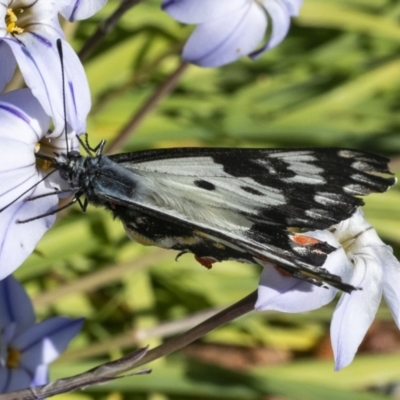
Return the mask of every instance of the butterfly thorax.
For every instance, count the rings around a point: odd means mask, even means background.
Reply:
[[[78,151],[73,151],[66,153],[56,154],[53,161],[54,165],[58,170],[61,178],[69,183],[72,187],[81,189],[80,190],[87,195],[91,188],[93,180],[98,173],[101,157],[88,157],[82,156]]]
[[[84,194],[89,202],[95,205],[109,206],[108,197],[131,198],[135,193],[137,189],[137,180],[134,174],[130,173],[124,168],[113,162],[106,155],[92,156],[85,157],[78,152],[72,151],[67,154],[62,154],[55,156],[54,163],[59,170],[61,178],[68,182],[71,186],[75,188],[82,194]]]

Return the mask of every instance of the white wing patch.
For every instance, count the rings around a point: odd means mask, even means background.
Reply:
[[[282,159],[284,161],[288,164],[287,169],[292,171],[295,175],[289,178],[283,178],[283,181],[289,183],[312,184],[322,185],[327,182],[322,175],[324,170],[314,164],[317,160],[315,156],[309,151],[300,151],[293,153],[283,153],[273,154],[269,157]]]
[[[222,165],[217,163],[210,157],[196,157],[195,160],[182,158],[167,159],[157,164],[150,162],[145,162],[124,166],[136,174],[139,184],[135,194],[136,200],[143,204],[150,205],[178,216],[185,216],[195,221],[229,229],[248,229],[253,223],[243,213],[253,215],[256,219],[259,209],[286,204],[286,199],[282,192],[277,188],[260,184],[250,177],[235,177],[225,172]],[[210,190],[197,186],[196,182],[202,182]]]
[[[256,218],[259,207],[269,207],[267,205],[284,204],[285,200],[284,196],[276,192],[273,188],[269,190],[248,178],[242,180],[242,185],[257,187],[262,195],[255,195],[247,192],[241,188],[240,180],[228,176],[223,179],[207,179],[208,183],[215,186],[215,190],[206,190],[195,185],[193,177],[181,176],[168,176],[154,172],[146,172],[145,174],[137,173],[139,185],[136,190],[135,200],[144,205],[152,206],[160,210],[167,211],[172,215],[189,218],[200,223],[206,223],[212,226],[223,227],[227,229],[248,229],[253,223],[242,213],[253,214]]]

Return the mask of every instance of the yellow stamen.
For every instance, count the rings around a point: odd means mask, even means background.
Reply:
[[[51,168],[52,167],[52,163],[48,160],[43,160],[43,164],[41,166],[42,169],[47,170]]]
[[[19,366],[20,356],[21,356],[20,352],[16,349],[9,347],[7,356],[6,365],[9,368],[16,368]]]
[[[7,31],[11,34],[19,34],[23,33],[23,29],[17,26],[17,22],[18,18],[17,17],[11,8],[8,8],[7,11],[5,19],[7,27]]]

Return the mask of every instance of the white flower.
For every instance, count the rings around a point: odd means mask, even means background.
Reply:
[[[29,89],[23,89],[0,95],[0,160],[0,280],[12,273],[27,257],[31,253],[46,230],[51,227],[55,219],[55,214],[40,218],[26,224],[19,224],[17,220],[25,220],[48,212],[57,209],[58,201],[58,195],[53,195],[32,201],[25,201],[27,197],[41,195],[54,192],[56,188],[62,188],[63,182],[59,177],[57,172],[48,177],[44,182],[38,183],[50,171],[39,167],[36,163],[35,152],[40,145],[40,152],[52,156],[54,151],[59,152],[66,152],[66,143],[64,135],[58,138],[50,139],[45,139],[49,126],[49,118],[44,112],[37,100],[31,93]],[[75,137],[69,140],[70,150],[78,150],[78,144]],[[15,203],[11,203],[24,193]]]
[[[184,47],[182,58],[187,61],[205,67],[216,67],[230,63],[245,55],[255,58],[279,44],[287,34],[290,26],[290,17],[298,15],[303,0],[163,0],[162,8],[178,21],[189,24],[197,24],[196,28]],[[268,26],[269,18],[271,22],[271,32],[267,41],[257,49],[265,37]]]
[[[351,218],[337,225],[334,229],[333,233],[345,250],[354,267],[354,273],[350,281],[352,285],[361,289],[349,294],[343,293],[334,313],[331,325],[331,338],[335,359],[335,369],[338,370],[350,364],[361,342],[374,319],[383,295],[397,325],[400,329],[400,263],[394,256],[391,248],[383,243],[373,228],[364,218],[362,211],[358,210]]]
[[[383,243],[373,228],[364,218],[361,210],[357,210],[351,218],[331,228],[331,232],[325,231],[318,231],[306,233],[339,248],[329,255],[324,265],[328,271],[342,277],[343,281],[359,289],[354,291],[350,294],[343,293],[333,315],[331,326],[331,338],[335,361],[335,370],[339,370],[351,363],[360,344],[375,316],[383,295],[397,325],[400,329],[400,264],[393,254],[391,248]],[[338,291],[331,287],[325,289],[297,279],[281,275],[270,265],[262,273],[258,290],[258,300],[255,307],[258,310],[277,310],[287,312],[302,312],[318,308],[330,302]]]
[[[27,85],[38,99],[47,114],[53,118],[55,127],[54,134],[58,135],[64,128],[64,118],[62,88],[62,76],[59,56],[56,45],[57,39],[64,37],[58,21],[58,12],[63,3],[55,0],[0,0],[0,68],[0,93],[11,78],[17,63]],[[65,68],[65,94],[67,113],[66,118],[72,129],[79,133],[86,132],[86,118],[91,105],[89,88],[84,70],[77,56],[69,44],[63,40],[62,45]]]
[[[35,314],[29,298],[23,288],[11,275],[10,276],[0,282],[0,393],[6,393],[48,383],[48,364],[55,360],[65,349],[74,336],[79,332],[84,321],[83,319],[72,319],[64,317],[51,318],[35,325]]]
[[[71,22],[88,18],[95,14],[98,10],[104,6],[107,0],[59,0],[61,5],[60,12],[63,16],[65,18]]]

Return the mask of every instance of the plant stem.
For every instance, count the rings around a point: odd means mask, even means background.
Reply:
[[[85,43],[82,47],[78,54],[78,55],[82,62],[88,59],[88,58],[104,39],[106,35],[112,31],[118,23],[122,16],[131,8],[139,4],[142,0],[123,0],[118,8],[114,11],[115,12],[111,15],[100,24],[95,32]]]
[[[83,388],[95,384],[103,383],[115,379],[119,376],[133,369],[178,350],[198,339],[213,330],[249,312],[254,309],[254,305],[257,298],[257,290],[238,302],[215,315],[186,332],[167,341],[163,344],[147,352],[146,349],[137,350],[117,360],[106,363],[81,374],[51,382],[51,383],[37,387],[0,395],[0,400],[35,400],[60,394]]]
[[[176,336],[159,346],[147,352],[146,355],[135,364],[135,368],[141,366],[173,352],[179,350],[217,328],[253,310],[257,297],[257,291],[255,291],[250,294],[236,303],[220,312],[181,335]]]

